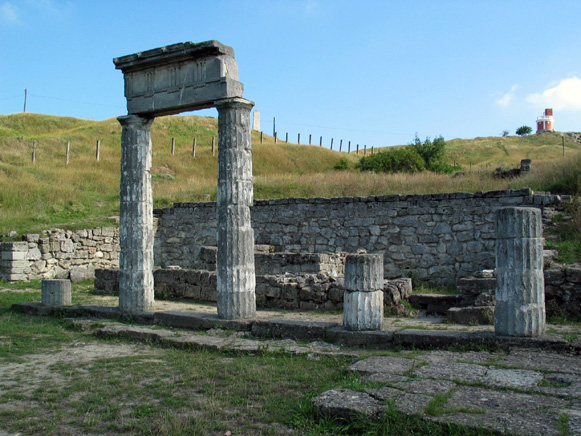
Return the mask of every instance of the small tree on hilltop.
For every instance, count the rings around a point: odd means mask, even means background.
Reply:
[[[524,125],[516,129],[516,134],[520,136],[524,136],[529,134],[532,132],[532,128],[529,126]]]
[[[427,137],[423,143],[416,134],[413,142],[407,146],[418,153],[424,160],[426,169],[430,171],[441,173],[449,173],[454,171],[454,167],[449,165],[444,162],[446,143],[442,136],[438,136],[432,141]]]

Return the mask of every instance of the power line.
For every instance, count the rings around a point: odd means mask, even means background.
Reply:
[[[0,103],[1,102],[17,98],[21,98],[21,97],[19,94],[18,96],[8,97],[0,99]]]
[[[395,135],[409,136],[412,134],[406,133],[393,132],[379,131],[374,131],[358,129],[341,128],[324,126],[310,125],[294,123],[284,122],[278,121],[279,124],[284,124],[297,126],[306,127],[320,128],[337,130],[350,131],[369,133],[377,133]]]
[[[125,108],[120,106],[107,104],[97,103],[87,102],[74,100],[66,99],[55,97],[41,96],[43,95],[33,94],[29,93],[29,96],[31,96],[48,99],[75,103],[96,106],[104,106],[118,108]]]

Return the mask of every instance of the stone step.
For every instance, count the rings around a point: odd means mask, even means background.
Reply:
[[[425,311],[428,314],[434,314],[445,315],[448,309],[452,307],[458,306],[463,297],[459,294],[428,294],[420,293],[418,294],[412,294],[409,298],[409,302],[415,307]]]

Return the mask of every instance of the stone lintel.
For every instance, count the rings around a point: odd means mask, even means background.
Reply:
[[[232,47],[223,44],[214,40],[198,43],[188,42],[178,43],[116,58],[113,61],[116,67],[124,72],[146,68],[170,62],[183,61],[193,59],[203,58],[211,56],[227,55],[234,58],[234,51]]]
[[[125,95],[127,99],[127,107],[129,114],[140,114],[154,116],[160,116],[213,107],[216,100],[243,96],[243,84],[238,81],[238,67],[234,57],[234,50],[216,41],[208,41],[201,43],[185,42],[113,59],[115,66],[123,72],[125,83]]]

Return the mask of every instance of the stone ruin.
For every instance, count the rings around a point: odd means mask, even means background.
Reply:
[[[217,240],[218,260],[217,279],[218,313],[221,318],[231,319],[250,317],[255,313],[254,242],[249,209],[253,202],[250,114],[253,103],[242,98],[243,86],[238,80],[238,71],[233,49],[216,41],[195,44],[190,42],[171,45],[114,59],[115,66],[124,73],[128,115],[117,118],[122,126],[122,139],[121,178],[119,307],[130,314],[152,310],[154,301],[153,260],[154,229],[153,222],[153,202],[151,181],[152,149],[150,129],[155,117],[211,107],[218,108],[219,138],[217,214],[219,223]]]
[[[124,73],[128,115],[117,118],[122,126],[122,146],[119,243],[120,247],[118,282],[120,311],[131,314],[139,314],[153,310],[154,292],[154,249],[153,202],[151,181],[152,149],[150,129],[155,117],[211,107],[218,108],[219,136],[218,183],[216,209],[217,223],[216,272],[215,277],[218,318],[232,320],[254,317],[256,309],[255,244],[250,212],[253,202],[250,112],[254,103],[242,98],[243,85],[239,81],[233,49],[214,40],[202,43],[181,43],[114,59],[115,66]],[[542,240],[542,227],[539,209],[511,207],[498,210],[496,218],[496,296],[495,328],[498,335],[537,336],[544,334],[545,319]],[[352,254],[346,256],[342,306],[345,328],[349,330],[382,330],[385,288],[383,255],[379,254]],[[63,284],[46,282],[42,297],[56,305],[67,304],[69,292]],[[269,271],[282,258],[266,257],[265,271]],[[338,263],[327,272],[332,281],[341,267]],[[530,170],[530,161],[522,161],[520,172]]]

